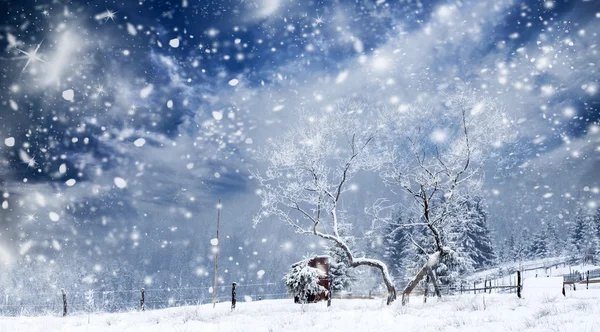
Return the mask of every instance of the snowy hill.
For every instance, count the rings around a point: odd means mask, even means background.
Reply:
[[[180,307],[153,311],[107,314],[101,313],[89,315],[85,314],[63,317],[52,316],[0,318],[0,332],[73,331],[143,331],[147,332],[160,331],[317,331],[398,331],[401,327],[401,331],[499,331],[600,331],[600,306],[600,284],[593,289],[568,292],[566,297],[561,296],[519,299],[512,294],[483,294],[446,297],[439,301],[432,299],[423,305],[421,296],[413,296],[408,306],[402,307],[398,300],[392,306],[386,306],[383,299],[369,300],[335,300],[328,309],[324,302],[308,305],[298,305],[289,300],[272,300],[238,303],[237,309],[232,312],[229,303],[220,303],[214,310],[211,305]]]

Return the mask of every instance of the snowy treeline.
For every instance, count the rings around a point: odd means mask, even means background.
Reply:
[[[532,232],[527,228],[518,229],[502,241],[499,246],[500,261],[517,261],[527,259],[566,256],[587,263],[596,263],[600,257],[600,209],[592,210],[580,205],[568,219],[562,220],[557,218],[545,220],[542,226],[536,232]]]

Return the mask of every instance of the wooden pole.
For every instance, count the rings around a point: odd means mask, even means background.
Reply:
[[[143,288],[141,289],[140,302],[140,307],[141,311],[145,311],[145,289]]]
[[[236,284],[234,281],[232,284],[232,295],[231,310],[234,310],[236,306]]]
[[[473,286],[474,284],[473,290],[475,295],[476,293],[476,282],[474,281]]]
[[[217,223],[216,242],[216,246],[215,267],[215,273],[213,289],[213,308],[217,307],[216,306],[217,287],[218,273],[218,263],[219,245],[218,240],[219,242],[219,236],[220,218],[221,204],[219,198],[217,208]]]
[[[589,269],[586,273],[586,290],[589,289]]]
[[[64,288],[62,290],[61,288],[63,303],[63,317],[67,315],[67,303],[66,292]]]
[[[332,283],[331,276],[329,272],[329,266],[328,264],[327,271],[327,275],[328,281],[327,288],[327,307],[330,307],[331,305],[332,294],[333,290],[332,287]],[[329,265],[329,262],[328,263]]]
[[[521,272],[519,271],[517,271],[517,294],[518,298],[521,298]]]
[[[425,304],[427,301],[428,292],[429,290],[430,274],[427,274],[426,277],[424,293],[424,298],[423,300]]]

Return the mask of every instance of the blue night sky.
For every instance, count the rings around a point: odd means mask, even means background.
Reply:
[[[399,106],[426,98],[446,87],[461,83],[496,99],[519,124],[519,148],[515,166],[496,178],[490,171],[485,188],[492,226],[498,239],[525,227],[535,230],[547,217],[568,221],[576,201],[594,209],[600,202],[599,51],[600,3],[594,0],[518,1],[503,0],[431,1],[316,1],[280,0],[62,1],[0,0],[0,66],[0,264],[51,276],[59,262],[76,261],[67,273],[74,284],[91,282],[104,288],[126,277],[132,285],[142,279],[159,284],[208,282],[213,261],[209,240],[214,236],[217,198],[223,201],[223,282],[258,279],[257,271],[265,270],[264,280],[280,280],[283,269],[305,253],[318,251],[321,244],[309,238],[300,238],[278,221],[252,228],[251,218],[260,204],[250,172],[260,166],[253,162],[253,153],[294,122],[298,108],[322,109],[346,97],[367,97],[377,104]],[[364,193],[381,190],[364,185]]]

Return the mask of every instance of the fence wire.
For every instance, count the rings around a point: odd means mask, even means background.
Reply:
[[[71,291],[66,288],[66,294],[69,314],[96,312],[120,312],[140,309],[141,289],[134,289]],[[62,291],[58,289],[52,292],[28,292],[21,289],[0,289],[0,316],[62,315],[63,309]],[[172,307],[207,304],[213,301],[212,287],[202,285],[197,287],[184,287],[148,288],[144,289],[144,304],[145,310],[159,309]],[[509,279],[510,285],[498,285],[497,275],[490,275],[483,278],[463,282],[461,286],[455,285],[440,285],[439,290],[444,295],[463,294],[488,292],[501,293],[516,293],[516,277]],[[265,283],[236,284],[237,302],[243,302],[290,298],[282,282],[263,282]],[[387,296],[382,290],[354,287],[351,292],[333,292],[332,296],[336,298],[370,298]],[[584,272],[575,271],[563,276],[566,283],[581,282],[585,280],[589,272],[589,279],[600,278],[600,269]],[[217,286],[217,302],[231,302],[231,284],[222,284]],[[359,285],[361,281],[372,281],[372,278],[355,278],[354,282]],[[413,294],[424,294],[424,282]],[[434,284],[429,284],[429,296],[435,296]],[[401,285],[396,285],[397,292],[401,292]],[[479,285],[485,281],[491,284],[485,286]]]
[[[141,309],[141,287],[140,289],[118,290],[106,290],[66,291],[68,314],[95,312],[117,312]],[[0,316],[41,315],[49,314],[56,315],[62,315],[63,309],[62,290],[58,289],[54,292],[28,292],[21,289],[15,290],[4,289],[0,288]],[[213,286],[199,286],[199,287],[149,288],[144,288],[144,304],[145,310],[159,309],[172,307],[213,303]],[[237,301],[242,302],[289,298],[283,283],[265,282],[266,283],[236,284]],[[230,285],[217,285],[217,302],[230,302],[232,289]]]

